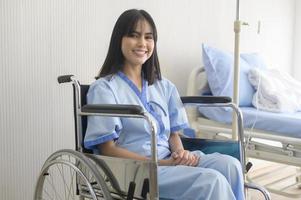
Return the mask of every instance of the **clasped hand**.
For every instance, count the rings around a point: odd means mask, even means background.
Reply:
[[[200,158],[200,157],[194,154],[187,150],[180,150],[172,152],[170,159],[171,165],[179,165],[194,166],[198,165]]]

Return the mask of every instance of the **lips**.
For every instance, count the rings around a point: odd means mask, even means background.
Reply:
[[[142,56],[146,55],[148,51],[146,50],[140,49],[137,49],[133,50],[133,53],[140,57],[141,56]]]

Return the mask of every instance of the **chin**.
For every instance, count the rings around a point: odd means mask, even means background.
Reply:
[[[148,60],[141,60],[134,62],[135,64],[136,65],[142,65]]]

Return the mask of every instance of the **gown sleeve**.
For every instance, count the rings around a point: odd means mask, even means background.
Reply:
[[[97,145],[109,141],[117,139],[122,128],[121,121],[119,117],[114,117],[92,116],[88,116],[88,120],[86,134],[84,140],[84,144],[85,148],[90,149],[97,149]],[[107,81],[103,80],[99,80],[95,82],[97,83],[91,85],[89,90],[87,94],[87,104],[117,104],[116,99],[113,92],[110,87]]]
[[[168,106],[170,125],[170,132],[172,133],[176,131],[184,129],[189,127],[186,112],[183,104],[180,98],[180,96],[176,88],[173,84],[169,84],[168,89],[169,87],[169,95]]]

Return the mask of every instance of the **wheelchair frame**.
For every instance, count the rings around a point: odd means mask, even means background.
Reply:
[[[75,182],[72,181],[68,187],[69,194],[64,194],[69,200],[70,191],[78,195],[81,200],[87,198],[95,200],[100,198],[108,200],[113,199],[144,199],[159,200],[159,193],[157,175],[158,166],[156,128],[155,124],[143,110],[140,106],[132,105],[100,105],[96,104],[90,105],[83,105],[83,97],[81,93],[82,85],[77,81],[73,75],[65,75],[57,78],[59,83],[73,82],[74,91],[74,108],[75,120],[76,142],[75,150],[60,150],[52,154],[45,162],[39,175],[35,190],[34,199],[44,199],[42,195],[48,196],[49,191],[44,190],[46,184],[50,184],[50,187],[55,187],[52,180],[55,176],[50,169],[58,173],[59,179],[64,179],[62,182],[63,186],[66,186],[66,181],[63,176],[64,172],[63,166],[67,166],[70,171],[75,170],[71,174],[71,178],[76,178]],[[83,147],[83,131],[82,116],[93,116],[122,117],[144,118],[149,124],[151,132],[151,149],[152,155],[150,161],[140,161],[128,159],[116,158],[92,154],[88,150]],[[242,115],[238,107],[231,102],[231,98],[225,97],[182,97],[181,100],[186,105],[192,106],[231,107],[235,112],[237,116],[238,128],[238,142],[240,149],[240,160],[243,172],[246,173],[245,162],[244,135],[242,121]],[[123,163],[126,168],[134,166],[135,170],[134,181],[137,177],[137,172],[142,171],[138,177],[143,178],[138,184],[139,191],[135,190],[137,184],[133,181],[129,181],[128,192],[123,192],[125,187],[121,188],[119,183],[115,177],[109,165],[114,165],[114,163]],[[269,193],[263,188],[252,183],[245,183],[245,188],[255,189],[261,192],[266,200],[270,199]],[[149,172],[149,176],[144,174],[144,172]],[[54,192],[57,198],[56,190]],[[76,186],[76,190],[72,189]]]

